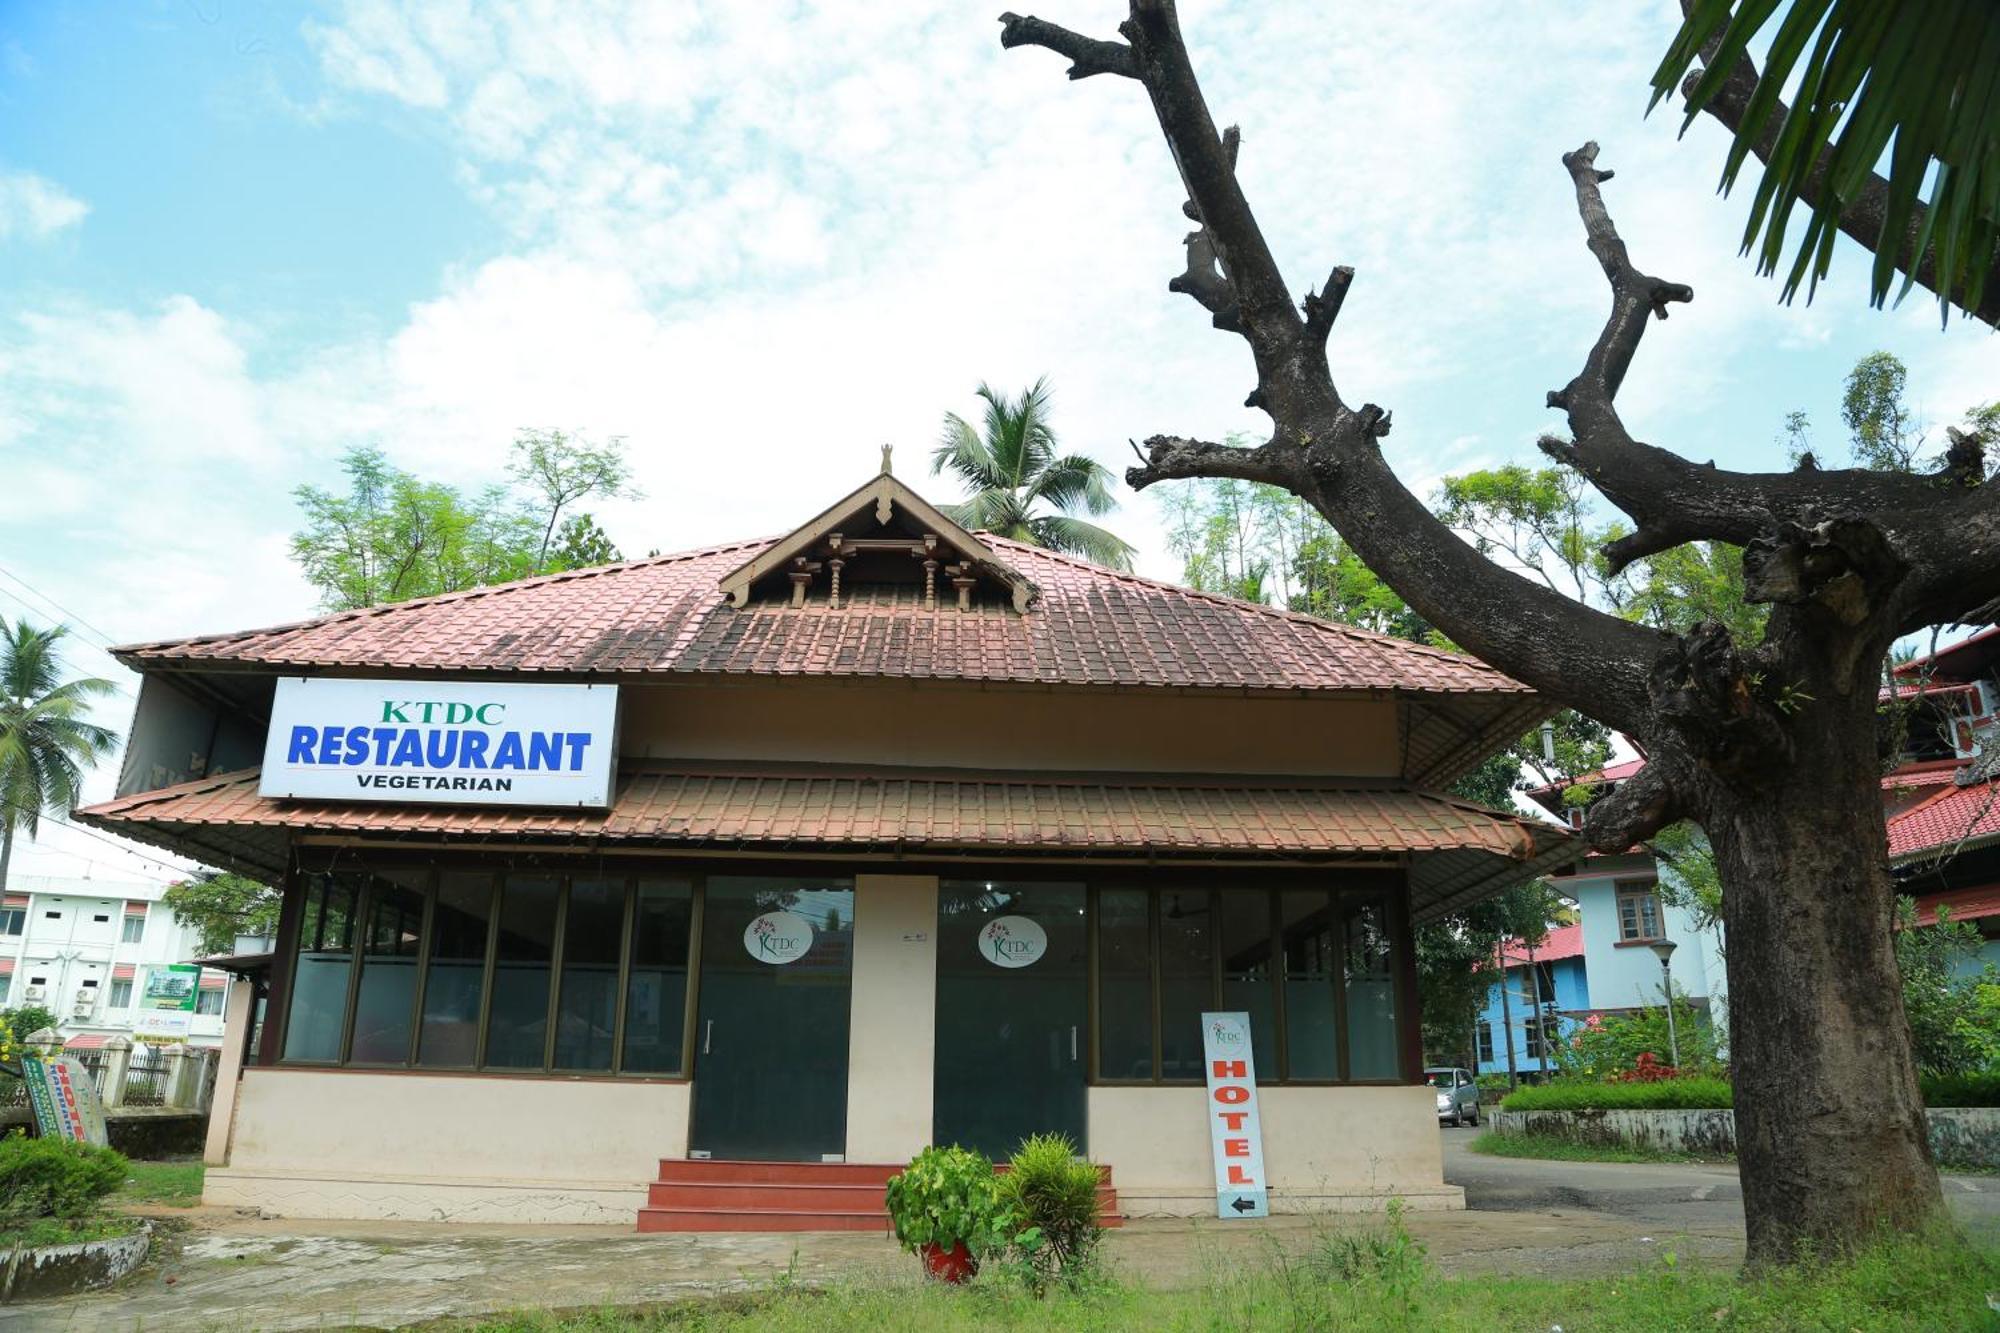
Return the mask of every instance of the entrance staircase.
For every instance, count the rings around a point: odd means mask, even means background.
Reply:
[[[658,1178],[648,1186],[648,1203],[638,1211],[638,1232],[727,1232],[890,1231],[884,1199],[886,1181],[903,1168],[898,1164],[774,1162],[699,1159],[660,1159]],[[1099,1206],[1106,1227],[1122,1224],[1109,1167],[1100,1167]]]

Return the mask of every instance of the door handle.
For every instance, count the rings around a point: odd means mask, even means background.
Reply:
[[[704,1021],[704,1032],[701,1052],[704,1056],[710,1053],[713,1026],[713,1019]]]
[[[1078,1027],[1073,1024],[1070,1028],[1070,1058],[1073,1063],[1078,1060]]]

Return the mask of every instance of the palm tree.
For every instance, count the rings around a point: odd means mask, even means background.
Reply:
[[[113,682],[92,677],[61,681],[63,666],[56,647],[68,628],[35,629],[24,618],[11,626],[0,620],[0,888],[6,883],[14,836],[18,827],[33,838],[44,810],[67,810],[81,801],[84,769],[113,752],[118,738],[113,732],[84,720],[89,701],[113,692]]]
[[[972,492],[967,502],[942,507],[960,525],[1062,553],[1077,555],[1120,570],[1130,570],[1133,547],[1106,530],[1071,514],[1079,506],[1090,515],[1101,515],[1117,507],[1110,490],[1112,475],[1104,466],[1083,454],[1059,455],[1049,420],[1050,391],[1045,377],[1013,399],[983,383],[976,392],[986,405],[982,431],[954,413],[946,413],[941,438],[932,455],[933,475],[950,468]]]

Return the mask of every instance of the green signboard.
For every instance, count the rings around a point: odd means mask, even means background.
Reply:
[[[64,1056],[51,1060],[27,1054],[22,1057],[23,1082],[39,1136],[67,1139],[108,1147],[108,1136],[101,1100],[91,1075],[76,1058]]]

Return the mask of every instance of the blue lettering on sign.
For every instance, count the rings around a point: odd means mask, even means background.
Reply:
[[[302,724],[291,727],[286,754],[287,765],[473,770],[580,771],[595,738],[590,732],[506,731],[495,734],[451,727],[338,725],[315,726]]]

